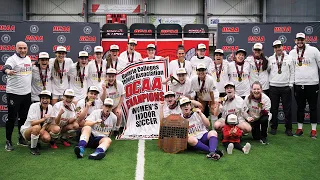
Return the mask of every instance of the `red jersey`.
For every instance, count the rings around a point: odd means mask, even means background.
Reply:
[[[242,131],[237,126],[225,125],[223,128],[223,138],[222,142],[229,142],[236,143],[240,143],[240,138],[242,135]],[[233,128],[236,128],[236,133],[232,133]]]

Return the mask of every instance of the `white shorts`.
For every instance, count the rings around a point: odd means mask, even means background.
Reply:
[[[23,128],[25,129],[20,129],[20,132],[23,138],[28,141],[25,136],[26,129],[27,130],[30,128]]]

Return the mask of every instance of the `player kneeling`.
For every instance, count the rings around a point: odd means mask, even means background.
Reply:
[[[99,160],[105,157],[105,152],[112,142],[109,136],[116,127],[117,120],[117,116],[112,112],[113,102],[112,98],[106,98],[102,109],[98,109],[93,111],[86,119],[85,125],[82,129],[80,139],[78,145],[74,150],[75,153],[78,158],[83,158],[85,147],[96,148],[95,152],[89,155],[89,159]]]
[[[59,135],[60,131],[60,127],[54,124],[51,117],[52,115],[52,106],[50,105],[50,101],[52,96],[50,91],[45,90],[40,93],[39,98],[40,96],[40,102],[33,103],[30,107],[28,113],[27,119],[23,126],[22,126],[20,131],[25,140],[31,141],[31,147],[30,145],[31,154],[36,155],[41,155],[37,146],[39,137],[43,142],[48,143],[51,141],[51,137],[56,139]]]
[[[208,132],[207,127],[211,126],[209,121],[201,111],[200,109],[196,109],[196,113],[192,112],[191,101],[187,98],[183,98],[181,99],[180,100],[180,105],[182,112],[182,116],[189,121],[188,136],[188,145],[189,145],[194,149],[204,151],[208,153],[206,157],[211,159],[218,160],[223,156],[222,152],[216,149],[218,144],[218,135],[216,131],[212,130]]]

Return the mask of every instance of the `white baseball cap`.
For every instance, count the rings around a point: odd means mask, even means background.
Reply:
[[[117,74],[117,73],[116,69],[112,68],[108,68],[106,74]]]
[[[303,33],[297,33],[296,35],[296,39],[299,38],[301,38],[305,39],[305,34]]]
[[[224,86],[225,89],[227,86],[231,86],[235,87],[235,84],[232,82],[227,82]]]
[[[44,90],[40,92],[39,97],[43,96],[44,95],[50,96],[50,99],[52,97],[52,93],[51,92],[47,90]]]
[[[37,58],[42,59],[49,59],[50,58],[48,53],[46,52],[40,52],[39,55],[39,57]]]
[[[207,69],[205,65],[206,64],[200,63],[199,63],[196,68],[196,70],[203,69]]]
[[[128,44],[133,44],[137,45],[137,40],[136,39],[130,38]]]
[[[75,94],[74,90],[70,89],[66,89],[63,94],[65,96],[73,96],[74,98]]]
[[[84,51],[80,51],[78,57],[88,57],[88,55],[89,57],[88,52]]]
[[[226,122],[229,124],[233,124],[234,125],[238,124],[238,119],[236,115],[234,114],[229,114],[227,117]]]
[[[110,50],[119,50],[119,46],[117,45],[111,45],[110,48]]]
[[[95,86],[91,86],[88,88],[88,92],[91,91],[96,91],[99,95],[99,89]]]
[[[197,49],[206,49],[206,45],[201,43],[202,44],[198,44]]]
[[[106,98],[104,101],[104,105],[108,105],[113,106],[114,102],[113,99],[109,98]]]
[[[94,52],[99,52],[103,53],[103,47],[101,46],[95,46],[94,48]]]
[[[247,54],[247,53],[245,49],[239,49],[236,51],[236,55],[237,54],[241,52],[244,53],[245,57]]]
[[[190,99],[186,97],[182,97],[184,98],[181,98],[179,102],[180,106],[182,106],[182,105],[187,103],[191,103]]]
[[[148,44],[147,47],[147,49],[151,48],[156,49],[156,46],[153,44]]]
[[[177,76],[179,74],[187,74],[186,69],[184,68],[178,68],[176,72]]]
[[[59,46],[57,47],[55,52],[67,52],[66,48],[63,46]]]
[[[216,49],[214,52],[214,54],[218,53],[223,55],[224,53],[225,52],[221,49]]]
[[[174,95],[175,97],[175,93],[172,91],[168,91],[164,93],[164,97],[168,96],[169,95]]]
[[[280,40],[276,40],[273,42],[273,46],[280,45],[282,45],[282,42]]]
[[[257,49],[262,50],[263,49],[263,45],[260,43],[255,43],[253,47],[253,49]]]

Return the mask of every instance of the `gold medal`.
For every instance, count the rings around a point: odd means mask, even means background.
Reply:
[[[46,90],[46,87],[44,85],[43,90]]]
[[[260,108],[262,108],[262,103],[260,101],[258,104],[259,109]]]
[[[60,84],[62,84],[63,80],[62,82],[62,78],[60,81]]]
[[[101,82],[101,78],[98,78],[98,82]]]
[[[242,78],[240,77],[238,77],[238,81],[241,82],[242,80]]]
[[[81,83],[81,88],[83,88],[83,83]]]
[[[278,70],[278,74],[281,74],[283,72],[280,70]]]
[[[302,66],[302,62],[299,62],[298,65],[301,66]]]
[[[100,125],[103,129],[105,126],[104,121],[103,123],[102,121]]]
[[[217,82],[220,82],[220,78],[217,78]]]

